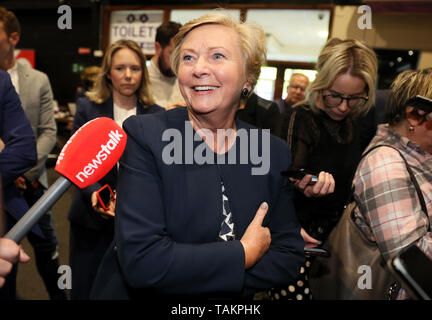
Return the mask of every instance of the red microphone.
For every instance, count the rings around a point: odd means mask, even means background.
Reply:
[[[126,134],[118,124],[110,118],[100,117],[88,122],[78,129],[66,143],[58,157],[55,170],[63,176],[58,178],[54,183],[5,236],[5,237],[19,243],[30,230],[38,221],[68,189],[72,183],[82,189],[96,182],[106,175],[116,164],[121,156],[125,148],[127,138]]]

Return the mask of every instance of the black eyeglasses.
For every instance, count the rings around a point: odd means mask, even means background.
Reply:
[[[331,94],[324,94],[323,96],[324,102],[327,107],[336,107],[343,103],[345,99],[349,108],[361,107],[361,106],[365,105],[368,100],[368,97],[358,96],[348,97],[344,97],[339,94],[333,93],[329,93]]]

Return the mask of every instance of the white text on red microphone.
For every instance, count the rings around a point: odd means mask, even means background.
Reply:
[[[82,182],[94,173],[102,164],[102,162],[106,160],[111,153],[117,146],[121,139],[124,135],[119,133],[118,131],[111,130],[108,135],[110,138],[106,144],[102,144],[100,151],[96,155],[81,171],[76,174],[76,178]]]

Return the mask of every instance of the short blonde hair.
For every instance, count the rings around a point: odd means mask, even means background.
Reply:
[[[128,49],[136,53],[140,61],[142,72],[142,76],[141,83],[136,93],[138,100],[145,106],[149,106],[154,104],[153,98],[150,92],[148,71],[146,65],[146,58],[141,49],[135,41],[122,39],[117,41],[110,46],[104,56],[101,68],[98,74],[92,90],[86,93],[90,100],[98,104],[105,102],[112,94],[112,85],[111,81],[108,77],[112,66],[112,60],[115,53],[122,49]]]
[[[432,99],[432,67],[420,70],[406,70],[399,74],[393,82],[391,86],[391,90],[386,105],[386,118],[389,123],[394,125],[395,124],[406,118],[406,109],[408,100],[415,97],[416,95],[420,95],[430,99]]]
[[[366,85],[368,100],[365,105],[354,109],[352,113],[355,116],[366,114],[375,102],[375,86],[378,64],[375,52],[359,41],[355,40],[342,40],[338,38],[331,38],[326,44],[320,53],[316,67],[318,72],[315,79],[308,88],[306,95],[306,101],[310,106],[313,111],[318,112],[316,102],[321,99],[322,91],[331,87],[336,78],[340,75],[346,73],[363,79]]]
[[[217,10],[216,12],[208,14],[188,22],[181,28],[174,38],[175,49],[174,50],[171,57],[171,63],[173,72],[177,75],[180,62],[180,49],[187,35],[194,29],[200,26],[208,24],[215,24],[225,26],[234,30],[238,35],[240,48],[244,58],[246,78],[252,89],[255,87],[261,71],[261,66],[265,63],[267,51],[265,34],[263,30],[260,26],[245,23],[237,21],[227,14],[224,13],[223,10]]]

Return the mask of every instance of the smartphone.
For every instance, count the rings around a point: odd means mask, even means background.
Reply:
[[[407,106],[409,105],[416,108],[420,109],[426,112],[427,113],[431,113],[432,111],[432,100],[422,96],[418,95],[417,96],[408,100],[406,104]]]
[[[309,173],[303,168],[299,169],[289,169],[285,171],[281,172],[282,175],[299,180],[301,180],[305,175],[310,174],[312,175],[312,178],[309,184],[313,184],[317,182],[318,181],[318,177],[316,175]]]
[[[115,198],[115,196],[112,190],[108,184],[105,185],[97,191],[97,196],[99,203],[104,210],[109,210],[109,204],[111,200]]]
[[[308,256],[316,256],[329,257],[331,256],[329,251],[320,247],[305,247],[304,250],[305,255]]]
[[[431,300],[432,296],[432,278],[430,274],[432,267],[432,260],[427,257],[416,245],[411,245],[411,246],[400,252],[397,256],[390,260],[388,264],[390,268],[396,276],[402,283],[402,285],[413,299]]]

